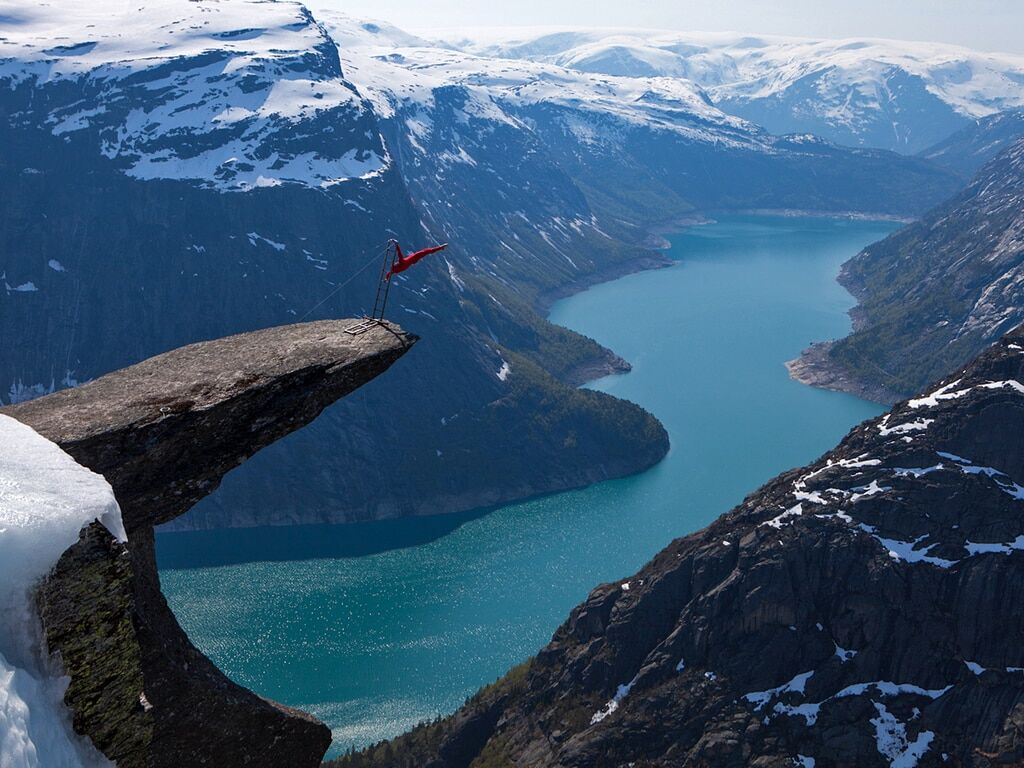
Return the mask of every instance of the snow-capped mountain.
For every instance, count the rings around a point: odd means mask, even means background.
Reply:
[[[336,13],[324,12],[322,17],[341,48],[347,73],[377,108],[378,115],[389,116],[400,103],[418,102],[429,106],[433,100],[433,91],[446,85],[466,88],[476,115],[498,120],[510,120],[506,111],[546,104],[571,108],[589,117],[611,116],[627,124],[676,132],[695,140],[720,141],[731,131],[737,144],[758,143],[759,129],[714,107],[702,89],[690,80],[667,77],[624,77],[581,71],[555,64],[533,62],[507,57],[479,56],[410,37],[393,28],[362,22]],[[601,140],[590,131],[579,136],[584,140]]]
[[[96,142],[96,149],[136,179],[184,179],[226,191],[290,183],[324,187],[381,173],[388,161],[370,110],[343,76],[334,43],[306,8],[299,3],[264,0],[191,0],[148,0],[143,7],[110,0],[86,3],[19,4],[4,13],[0,50],[0,76],[16,94],[32,93],[29,103],[12,117],[23,126],[43,124],[57,137],[86,133]]]
[[[403,177],[424,181],[423,200],[446,196],[453,187],[461,199],[497,187],[506,198],[490,201],[492,212],[501,210],[514,217],[524,207],[510,205],[526,188],[543,197],[554,169],[573,182],[591,210],[576,209],[561,218],[581,226],[594,214],[609,213],[613,221],[664,221],[700,211],[725,207],[870,210],[880,191],[889,205],[904,192],[889,185],[881,166],[898,162],[902,175],[926,172],[921,165],[906,165],[888,156],[849,153],[807,136],[781,138],[715,107],[705,90],[689,80],[671,77],[631,77],[585,72],[550,63],[466,53],[451,45],[412,37],[384,24],[369,24],[337,14],[324,13],[325,24],[339,44],[346,74],[374,107],[401,162]],[[475,175],[476,181],[452,184],[452,176]],[[440,213],[460,202],[449,198]],[[544,227],[543,219],[531,217],[532,226]],[[916,190],[903,200],[920,197]]]
[[[880,147],[908,153],[925,149],[976,118],[1024,105],[1024,56],[978,52],[956,46],[871,39],[825,40],[704,33],[672,33],[638,30],[533,30],[512,33],[496,30],[452,34],[436,33],[455,47],[480,54],[548,62],[582,71],[621,76],[686,78],[700,85],[720,109],[758,123],[774,133],[812,133],[844,145]]]
[[[394,283],[391,315],[425,341],[387,380],[331,409],[321,421],[247,463],[192,519],[195,524],[345,520],[466,509],[618,476],[652,464],[668,449],[665,433],[650,415],[618,400],[576,391],[573,384],[625,365],[597,343],[547,323],[538,312],[552,296],[663,260],[643,245],[652,226],[713,211],[779,208],[912,216],[951,194],[959,181],[924,162],[873,150],[847,150],[808,136],[779,138],[714,106],[702,88],[684,79],[591,74],[550,63],[480,56],[425,41],[395,28],[310,12],[296,2],[143,0],[130,7],[112,1],[83,9],[67,0],[43,6],[18,0],[4,6],[0,59],[0,373],[7,402],[51,391],[197,340],[305,319],[361,314],[372,305],[382,243],[394,235],[410,246],[448,240],[452,247]],[[400,446],[406,471],[397,477],[379,460]],[[567,435],[583,432],[593,437],[566,451]]]

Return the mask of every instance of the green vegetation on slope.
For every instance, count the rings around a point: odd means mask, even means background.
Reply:
[[[446,717],[422,724],[393,740],[381,742],[360,752],[353,751],[338,759],[325,763],[326,768],[423,768],[433,755],[443,754],[448,757],[465,754],[467,763],[476,753],[480,754],[472,763],[473,768],[505,768],[513,765],[501,752],[500,745],[491,744],[490,739],[501,713],[512,699],[525,691],[529,672],[534,661],[530,659],[513,668],[496,682],[486,686],[466,701],[459,718]]]
[[[1024,141],[1019,141],[987,165],[962,194],[929,213],[925,218],[868,248],[845,265],[840,279],[861,302],[854,311],[857,331],[829,347],[830,362],[859,382],[906,396],[960,367],[1006,331],[1024,320],[1024,305],[1019,289],[1024,273],[1024,247],[1019,234],[1024,228]]]

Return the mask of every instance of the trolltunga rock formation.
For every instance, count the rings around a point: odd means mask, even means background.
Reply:
[[[63,448],[81,464],[104,475],[114,489],[128,534],[127,546],[119,543],[98,522],[85,529],[38,590],[37,600],[49,650],[60,657],[70,681],[65,697],[75,727],[121,768],[166,768],[198,765],[235,766],[317,766],[330,742],[330,731],[313,717],[260,697],[228,680],[187,638],[161,594],[155,559],[153,526],[177,517],[215,489],[225,474],[260,449],[310,422],[326,407],[385,371],[416,342],[395,325],[381,325],[358,337],[343,332],[352,321],[323,321],[269,329],[187,346],[115,372],[84,385],[3,409],[3,413],[28,425]]]

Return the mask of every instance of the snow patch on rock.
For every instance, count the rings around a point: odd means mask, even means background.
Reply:
[[[62,700],[67,683],[56,660],[46,655],[33,592],[67,548],[76,542],[83,527],[98,519],[123,542],[125,535],[114,494],[104,478],[79,465],[60,448],[21,423],[0,414],[0,566],[0,763],[6,768],[48,768],[55,766],[96,768],[110,763],[72,729],[70,715]]]

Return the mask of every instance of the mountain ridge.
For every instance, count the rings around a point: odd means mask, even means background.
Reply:
[[[1024,139],[1018,139],[986,164],[963,192],[922,219],[861,252],[843,266],[839,279],[860,302],[852,311],[854,332],[842,340],[815,345],[790,366],[796,377],[808,383],[860,393],[891,402],[963,363],[1024,318],[1020,291],[1024,222],[1019,202],[1024,198]]]
[[[1024,135],[1024,110],[1009,110],[982,118],[921,153],[921,157],[960,173],[968,180],[986,164],[1007,148],[1018,138]]]

